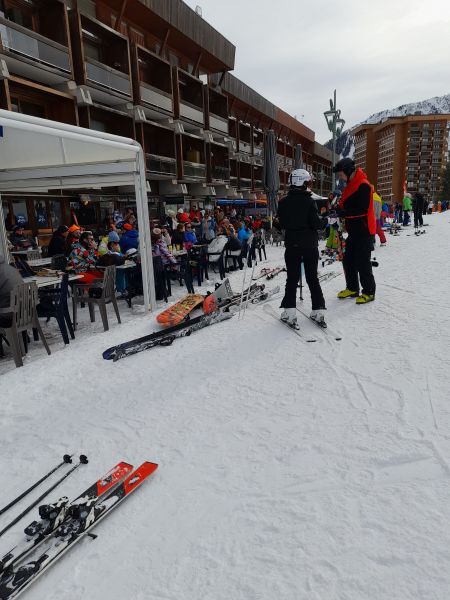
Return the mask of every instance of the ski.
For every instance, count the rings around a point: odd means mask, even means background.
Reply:
[[[297,307],[297,311],[306,318],[313,323],[318,327],[327,335],[333,337],[336,341],[340,341],[342,340],[342,336],[336,333],[329,329],[327,324],[324,326],[317,321],[313,319],[305,312]]]
[[[280,292],[280,288],[281,287],[277,286],[271,290],[266,291],[262,290],[254,294],[250,295],[249,300],[249,304],[254,305],[264,304],[266,302],[272,299],[272,297]],[[230,310],[236,312],[239,310],[239,302],[223,309],[226,311]],[[246,298],[243,299],[246,301]]]
[[[284,325],[299,336],[304,342],[313,343],[318,341],[317,338],[311,337],[306,337],[300,330],[293,327],[286,322],[281,320],[279,315],[271,305],[265,304],[263,308],[264,312],[265,312]]]
[[[284,267],[278,267],[269,272],[266,276],[266,279],[269,280],[273,279],[275,277],[280,273],[286,271],[286,268]]]
[[[67,515],[70,508],[69,499],[64,496],[54,503],[40,506],[39,511],[40,521],[34,521],[24,529],[25,539],[4,555],[0,560],[0,573],[8,569],[35,549],[63,522]],[[88,488],[74,500],[72,504],[77,502],[83,498],[87,498],[100,497],[109,491],[130,473],[133,469],[132,465],[125,462],[120,462],[112,469]]]
[[[267,267],[263,267],[265,268],[262,268],[260,273],[259,275],[252,278],[252,281],[255,281],[264,277],[268,275],[273,269]]]
[[[341,273],[343,272],[329,271],[331,272],[324,273],[318,276],[318,278],[320,283],[324,283],[333,279],[343,274]]]
[[[232,313],[213,312],[213,313],[199,316],[162,331],[158,331],[148,335],[113,347],[108,349],[103,352],[103,358],[107,360],[112,360],[115,362],[120,359],[157,346],[168,346],[172,344],[175,339],[189,336],[193,333],[210,325],[215,324],[233,317]]]
[[[43,477],[33,484],[26,490],[14,499],[7,505],[0,510],[0,515],[4,514],[8,510],[22,499],[48,478],[55,472],[64,465],[72,463],[72,455],[65,454],[62,461],[55,467],[45,474]]]
[[[81,499],[70,506],[68,518],[47,538],[47,543],[42,553],[26,563],[5,572],[0,579],[0,600],[10,600],[17,598],[30,586],[50,567],[63,556],[66,552],[86,535],[91,535],[89,531],[104,518],[136,489],[157,469],[158,465],[150,462],[144,462],[140,467],[130,474],[123,480],[108,494],[99,500],[95,497]]]

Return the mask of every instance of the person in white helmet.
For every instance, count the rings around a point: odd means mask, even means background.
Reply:
[[[296,294],[301,265],[303,261],[306,280],[311,293],[312,307],[311,318],[319,322],[322,326],[326,326],[324,314],[326,307],[317,272],[319,258],[318,241],[318,230],[326,228],[327,219],[319,216],[317,206],[313,199],[311,190],[312,178],[309,172],[304,169],[296,169],[290,174],[289,179],[290,188],[288,194],[280,200],[277,215],[279,227],[285,230],[285,259],[287,275],[285,294],[280,307],[284,309],[280,318],[292,327],[297,328]],[[327,213],[324,206],[321,210],[321,214]]]

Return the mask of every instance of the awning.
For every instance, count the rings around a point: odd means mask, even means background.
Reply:
[[[134,187],[140,232],[140,248],[145,307],[154,309],[156,305],[153,270],[150,227],[147,198],[144,155],[140,145],[131,139],[8,111],[0,110],[0,191],[43,192],[54,189],[98,188],[130,185]],[[6,254],[6,231],[0,227],[0,251]]]

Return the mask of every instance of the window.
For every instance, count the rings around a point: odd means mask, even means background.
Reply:
[[[12,111],[37,117],[44,118],[46,117],[46,112],[45,105],[42,105],[35,102],[31,102],[17,97],[12,97],[11,99]]]
[[[34,200],[34,207],[36,223],[38,229],[44,229],[50,227],[49,221],[45,199]]]
[[[20,0],[5,0],[3,4],[5,17],[9,20],[28,29],[36,31],[38,30],[38,22],[37,11],[31,2]]]
[[[26,202],[25,200],[13,200],[12,203],[14,219],[14,224],[20,224],[27,228],[29,221],[28,214]]]
[[[62,224],[62,208],[61,203],[62,202],[58,201],[51,200],[48,202],[52,229],[55,229]]]

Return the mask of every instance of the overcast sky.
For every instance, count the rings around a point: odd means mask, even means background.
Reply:
[[[329,137],[323,113],[329,106],[329,99],[337,88],[337,103],[348,126],[352,126],[376,112],[404,104],[450,93],[450,0],[341,0],[337,2],[320,0],[185,0],[192,8],[201,5],[204,18],[236,46],[235,75],[275,104],[300,120],[316,132],[316,139],[323,144]]]

